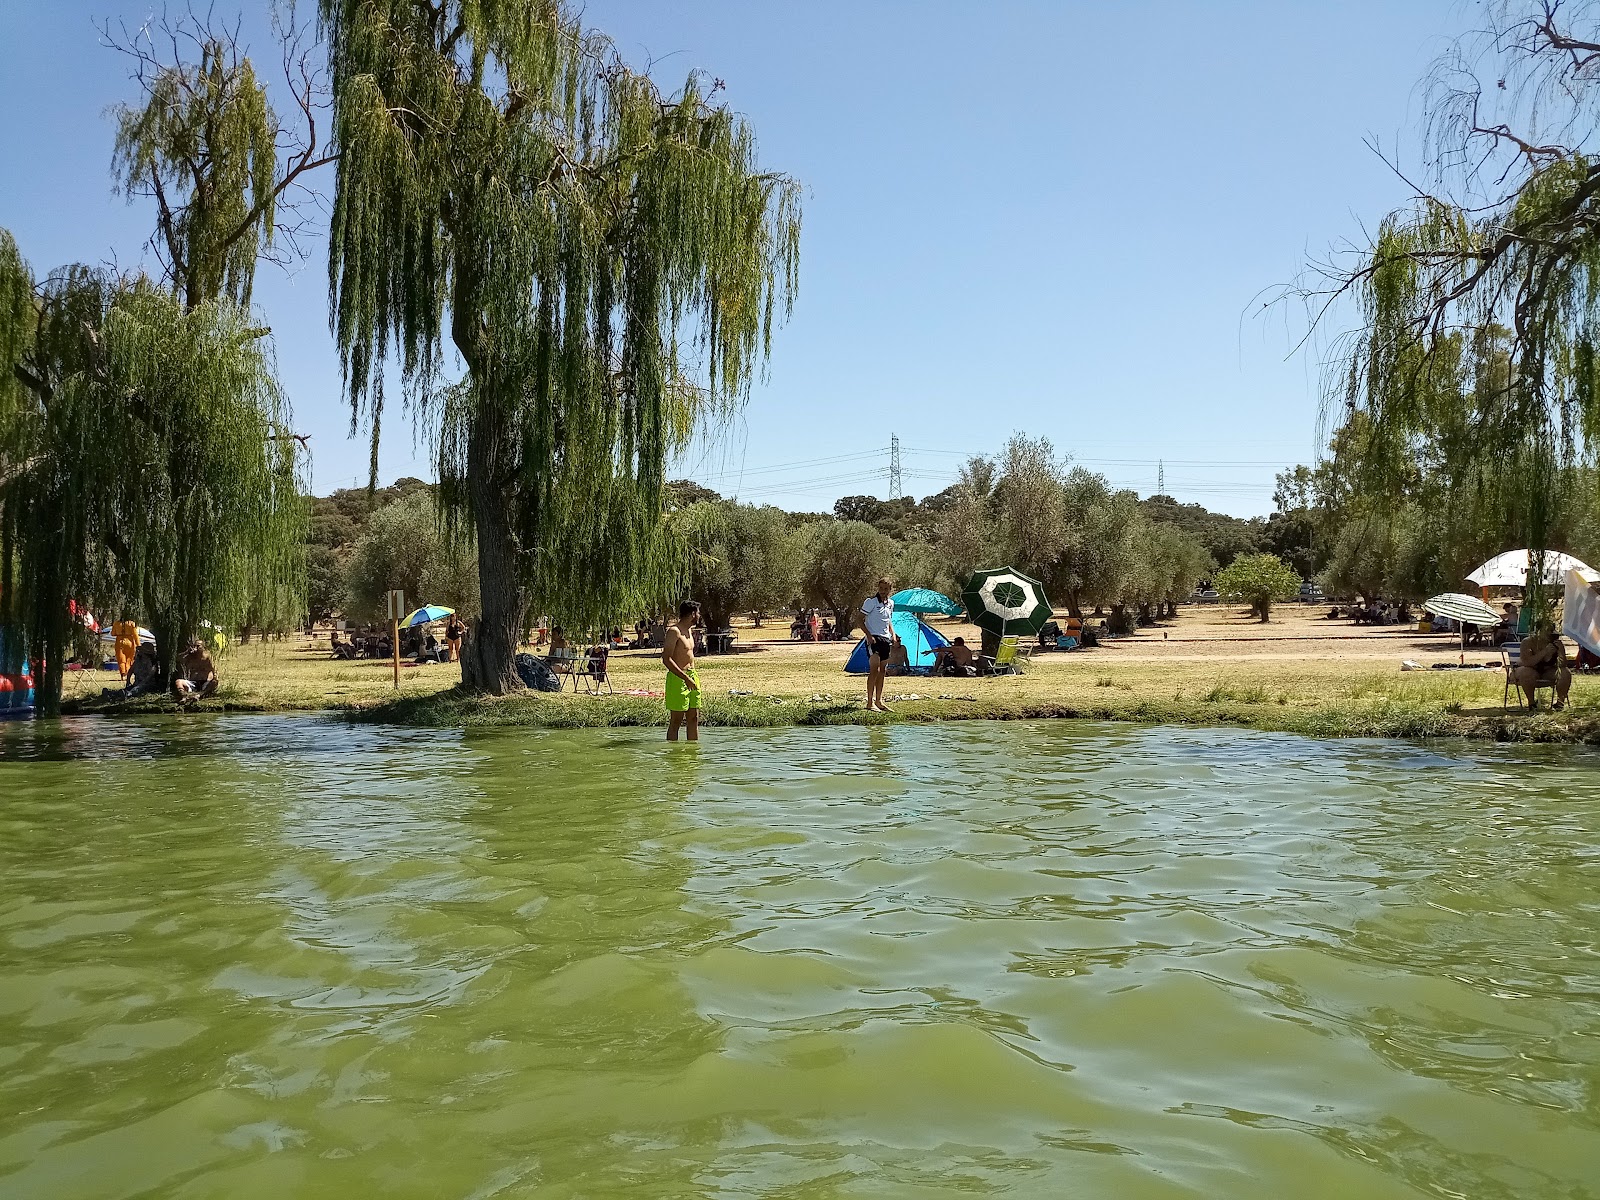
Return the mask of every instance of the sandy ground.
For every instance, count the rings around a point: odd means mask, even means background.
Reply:
[[[1309,606],[1292,603],[1273,609],[1271,621],[1264,625],[1245,611],[1222,605],[1192,605],[1181,607],[1176,618],[1126,637],[1104,640],[1101,646],[1081,653],[1108,665],[1120,662],[1214,662],[1266,660],[1301,662],[1336,660],[1394,663],[1396,669],[1407,658],[1426,667],[1436,662],[1457,662],[1461,652],[1456,636],[1419,634],[1415,626],[1359,627],[1346,620],[1327,620],[1328,604]],[[838,657],[843,647],[837,644],[817,646],[788,640],[788,622],[776,619],[757,629],[742,621],[736,627],[740,645],[759,647],[786,655]],[[976,645],[981,631],[965,621],[935,619],[929,623],[950,639],[963,636]],[[1499,663],[1498,651],[1486,645],[1466,650],[1467,662]]]

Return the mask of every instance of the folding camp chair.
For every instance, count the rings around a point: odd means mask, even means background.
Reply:
[[[576,662],[572,671],[574,691],[578,688],[580,680],[585,691],[591,694],[614,694],[614,689],[609,677],[608,666],[608,648],[601,646],[595,646],[589,648]]]
[[[559,682],[570,679],[575,692],[578,686],[578,652],[569,646],[551,650],[546,659],[547,663]]]
[[[1008,636],[1002,638],[996,654],[992,657],[980,656],[980,668],[984,674],[1022,674],[1022,665],[1030,656],[1032,647],[1022,647],[1017,636]]]
[[[1502,705],[1503,711],[1508,708],[1510,696],[1514,691],[1518,698],[1519,708],[1526,710],[1527,706],[1522,690],[1514,677],[1520,666],[1520,642],[1506,642],[1500,648],[1504,676],[1503,699]],[[1535,703],[1539,689],[1549,690],[1555,696],[1556,682],[1555,677],[1545,679],[1536,678],[1533,690]]]

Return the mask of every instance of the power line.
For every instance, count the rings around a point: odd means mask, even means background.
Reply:
[[[791,463],[709,472],[697,472],[703,478],[722,478],[779,472],[807,467],[830,465],[850,461],[876,457],[885,453],[884,449],[873,450]]]

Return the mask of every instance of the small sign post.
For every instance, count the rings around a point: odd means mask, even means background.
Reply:
[[[405,598],[402,590],[392,590],[387,593],[387,613],[391,620],[391,641],[393,656],[393,667],[394,687],[398,690],[400,669],[399,620],[405,613]]]

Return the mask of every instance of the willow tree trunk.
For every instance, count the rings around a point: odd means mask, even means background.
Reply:
[[[64,677],[64,663],[62,653],[44,658],[34,664],[35,680],[35,702],[39,712],[46,717],[55,717],[60,715]]]
[[[157,611],[151,618],[151,631],[155,637],[155,648],[158,664],[158,670],[154,686],[163,691],[169,689],[176,674],[180,653],[178,642],[179,635],[175,621]]]
[[[501,696],[522,686],[513,665],[525,607],[523,591],[519,584],[519,565],[513,512],[517,493],[509,466],[515,448],[502,412],[492,401],[480,401],[472,420],[467,456],[467,485],[474,514],[482,615],[463,648],[462,681],[467,690]]]

